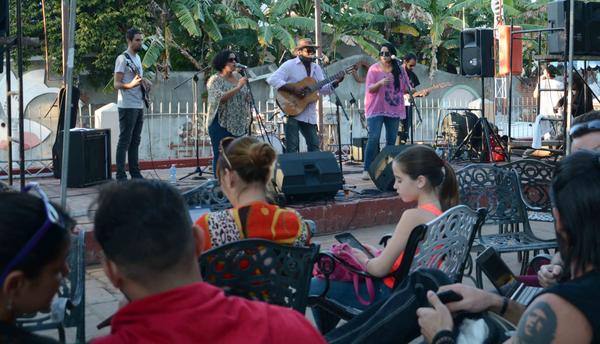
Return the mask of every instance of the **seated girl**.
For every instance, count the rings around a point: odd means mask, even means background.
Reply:
[[[204,214],[195,223],[204,231],[204,250],[246,238],[257,238],[271,240],[279,243],[303,246],[309,244],[310,235],[307,226],[296,211],[280,207],[267,203],[267,186],[270,182],[272,174],[272,168],[277,154],[270,145],[252,137],[233,138],[229,137],[222,140],[220,147],[221,152],[217,163],[216,174],[223,191],[233,206],[231,209]]]
[[[397,225],[391,238],[379,256],[370,259],[362,252],[355,250],[355,256],[359,258],[369,274],[381,278],[374,281],[374,302],[389,297],[395,282],[393,277],[384,277],[399,268],[402,261],[404,250],[411,232],[416,226],[427,223],[458,203],[458,188],[454,172],[451,166],[437,155],[433,149],[427,146],[418,145],[407,148],[394,159],[392,166],[395,179],[394,187],[403,202],[415,202],[418,207],[404,211]],[[344,305],[359,309],[365,309],[368,305],[361,303],[356,294],[353,282],[331,281],[326,297]],[[325,288],[326,280],[318,278],[312,278],[310,295],[321,295]],[[326,330],[322,327],[320,310],[313,307],[313,313],[317,324],[321,330]],[[366,285],[362,282],[358,291],[363,299],[369,300]],[[335,326],[328,321],[327,326]],[[338,319],[329,319],[336,323]]]
[[[57,292],[62,279],[67,276],[69,269],[66,263],[70,241],[70,229],[74,222],[68,215],[55,206],[48,203],[47,198],[40,192],[41,199],[33,193],[0,192],[0,275],[0,343],[58,343],[51,339],[35,335],[16,326],[16,318],[20,315],[49,310],[52,299]]]

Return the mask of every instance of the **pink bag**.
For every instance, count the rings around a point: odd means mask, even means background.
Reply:
[[[366,278],[353,272],[340,264],[336,264],[333,272],[329,275],[329,279],[332,280],[346,282],[352,282],[354,286],[355,294],[359,302],[364,305],[369,305],[374,301],[375,295],[375,290],[372,278]],[[366,266],[359,261],[355,256],[352,247],[345,243],[341,243],[339,244],[333,244],[330,251],[332,255],[348,264],[357,270],[362,271],[366,271]],[[361,279],[364,279],[368,294],[370,300],[366,300],[359,295],[359,288]],[[313,276],[325,279],[326,277],[320,270],[317,263],[313,266]],[[380,252],[371,252],[376,256],[380,254]]]

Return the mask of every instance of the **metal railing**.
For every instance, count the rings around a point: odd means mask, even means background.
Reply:
[[[207,130],[206,103],[199,106],[197,136],[194,124],[193,102],[180,103],[154,103],[145,116],[140,153],[140,161],[189,159],[195,157],[196,139],[201,157],[211,156],[210,141]],[[52,165],[52,146],[55,140],[58,117],[58,111],[48,114],[48,108],[27,107],[26,117],[31,123],[25,129],[42,141],[31,149],[26,150],[26,162],[27,174],[31,176],[41,176],[51,173]],[[442,121],[451,112],[465,113],[460,109],[469,108],[467,103],[457,99],[449,102],[443,102],[439,99],[417,98],[416,105],[420,110],[422,121],[419,122],[417,114],[413,110],[414,140],[418,142],[434,143],[439,140],[442,133],[439,129]],[[535,118],[535,98],[514,98],[513,103],[513,137],[531,137],[531,126]],[[363,103],[360,99],[355,106],[345,105],[350,121],[341,114],[342,145],[350,145],[350,122],[352,122],[352,137],[367,137]],[[272,101],[258,103],[257,106],[268,133],[283,140],[283,118]],[[336,136],[335,132],[337,123],[334,104],[324,107],[325,136],[328,149],[335,150]],[[94,112],[104,104],[91,104],[80,108],[77,125],[86,128],[95,128]],[[0,179],[5,178],[8,170],[7,150],[0,149]],[[508,130],[506,116],[498,115],[489,120],[498,126],[501,134],[506,134]],[[17,143],[13,143],[13,169],[18,169],[18,154]],[[13,139],[18,136],[18,128],[13,126]],[[255,119],[253,129],[258,135],[258,123]],[[497,112],[503,112],[501,107],[497,107]],[[478,115],[478,110],[471,111]],[[382,142],[385,136],[382,132]]]

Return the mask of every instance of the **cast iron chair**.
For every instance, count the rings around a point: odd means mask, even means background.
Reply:
[[[487,210],[481,209],[474,211],[465,205],[459,205],[448,210],[429,223],[415,227],[409,237],[404,252],[404,257],[399,268],[389,275],[395,278],[394,288],[396,288],[409,273],[421,268],[434,268],[439,269],[447,274],[451,280],[458,282],[462,281],[463,274],[475,235],[479,231],[485,220]],[[318,307],[323,311],[321,332],[326,333],[333,329],[340,319],[348,320],[359,314],[362,311],[346,306],[326,297],[329,287],[329,281],[328,277],[334,270],[336,264],[341,264],[355,273],[367,278],[378,278],[353,268],[328,252],[321,252],[317,261],[320,269],[326,277],[326,287],[323,293],[317,296],[309,296],[309,306]]]
[[[204,281],[224,289],[226,294],[238,296],[253,300],[258,300],[273,304],[292,308],[304,314],[306,307],[313,265],[319,250],[319,246],[314,244],[307,247],[297,247],[275,243],[271,241],[259,239],[246,239],[220,246],[207,251],[200,256],[199,261]]]
[[[521,186],[522,196],[528,215],[529,220],[534,221],[549,222],[553,222],[552,210],[552,206],[549,193],[553,175],[554,166],[539,160],[528,159],[524,159],[497,166],[502,168],[515,170],[517,172]]]
[[[71,245],[68,260],[70,271],[68,278],[64,279],[61,283],[57,297],[52,304],[50,313],[41,313],[29,315],[25,315],[17,319],[17,325],[29,331],[40,331],[52,329],[58,329],[59,339],[61,343],[66,343],[65,328],[76,327],[76,343],[85,343],[85,272],[86,265],[85,260],[85,238],[86,232],[80,229],[78,234],[72,236]]]
[[[482,235],[480,230],[473,248],[477,251],[481,251],[486,247],[493,247],[499,254],[511,252],[523,253],[521,274],[524,274],[528,263],[529,251],[548,250],[558,248],[556,239],[541,239],[532,232],[529,222],[526,209],[521,196],[521,190],[517,172],[487,164],[471,164],[460,170],[456,174],[459,186],[460,202],[471,207],[485,207],[488,211],[485,224],[499,224],[499,234]],[[476,266],[476,285],[482,287],[481,272]],[[513,227],[512,233],[508,229],[509,225]],[[518,230],[522,226],[523,231]]]

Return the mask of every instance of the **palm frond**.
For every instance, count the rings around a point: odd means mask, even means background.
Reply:
[[[298,3],[298,0],[279,0],[275,2],[275,3],[270,9],[270,16],[273,18],[278,18],[285,14],[287,12],[292,9],[292,7]]]
[[[293,50],[295,46],[295,42],[293,36],[285,29],[279,25],[273,25],[271,28],[274,37],[284,46],[290,51],[294,51]]]
[[[192,12],[192,7],[188,7],[184,0],[178,0],[173,2],[171,6],[174,13],[182,27],[184,27],[189,34],[194,37],[200,35],[200,31],[197,25],[196,21]]]

